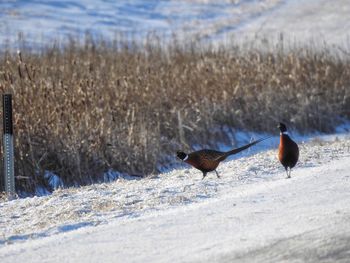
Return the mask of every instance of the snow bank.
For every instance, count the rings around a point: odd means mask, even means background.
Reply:
[[[109,184],[103,184],[73,189],[57,190],[50,196],[23,199],[0,203],[0,256],[1,262],[36,262],[41,259],[47,262],[67,261],[76,262],[86,258],[91,262],[166,262],[213,261],[230,262],[234,259],[266,261],[271,257],[279,261],[290,257],[295,258],[309,256],[317,261],[323,257],[337,260],[349,252],[350,230],[347,223],[350,218],[350,136],[328,138],[326,142],[319,138],[311,140],[307,143],[300,143],[301,158],[297,167],[292,173],[292,179],[287,180],[283,169],[277,160],[275,149],[223,163],[218,169],[223,178],[218,180],[214,174],[209,174],[205,180],[201,181],[201,173],[193,169],[176,170],[168,173],[142,180],[125,180],[121,179]]]

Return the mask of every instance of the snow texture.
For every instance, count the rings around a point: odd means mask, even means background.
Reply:
[[[117,1],[70,0],[52,1],[35,0],[17,1],[4,0],[0,2],[0,43],[10,48],[21,48],[16,39],[24,37],[31,46],[47,44],[59,40],[63,41],[68,36],[84,36],[87,31],[96,36],[103,36],[111,39],[122,34],[127,39],[143,39],[148,36],[150,32],[154,32],[163,39],[175,34],[182,40],[213,40],[213,44],[230,42],[233,37],[238,43],[257,42],[264,44],[265,39],[271,39],[272,42],[280,40],[282,32],[287,44],[310,44],[310,40],[314,45],[333,44],[347,50],[350,45],[350,1],[346,0],[258,0],[204,1],[196,0],[164,1],[121,0]]]
[[[307,137],[295,136],[301,150],[300,161],[293,171],[291,179],[285,179],[286,175],[276,156],[278,141],[276,137],[252,148],[221,164],[218,170],[223,178],[217,179],[214,173],[209,174],[204,181],[200,172],[189,167],[142,179],[125,176],[110,170],[103,176],[106,183],[77,188],[63,189],[61,179],[48,171],[45,175],[54,191],[51,195],[0,202],[0,262],[7,262],[249,262],[350,262],[350,142],[349,129],[345,126],[343,135]],[[239,41],[252,40],[265,37],[279,38],[282,31],[284,38],[306,43],[315,40],[315,44],[325,42],[349,48],[350,14],[350,0],[317,0],[303,1],[299,0],[169,1],[103,1],[81,0],[44,1],[40,0],[16,1],[0,1],[0,43],[7,42],[8,47],[15,47],[18,32],[22,32],[31,45],[41,44],[66,35],[83,35],[86,31],[110,37],[121,31],[129,37],[140,36],[152,30],[168,36],[173,32],[217,41],[225,41],[233,36]],[[237,140],[252,138],[242,133]],[[41,194],[48,194],[46,189],[36,189]]]
[[[208,262],[231,262],[235,260],[242,262],[279,262],[285,260],[319,262],[346,262],[350,256],[350,171],[350,135],[328,136],[325,141],[322,137],[310,138],[307,143],[297,140],[301,149],[300,161],[292,173],[292,178],[288,179],[276,156],[277,138],[273,138],[276,148],[222,163],[218,170],[222,177],[218,180],[213,172],[204,181],[200,171],[190,168],[182,169],[144,179],[132,180],[121,177],[112,183],[67,189],[59,189],[49,196],[13,200],[0,203],[0,262]]]

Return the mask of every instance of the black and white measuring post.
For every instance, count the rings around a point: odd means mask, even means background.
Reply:
[[[14,165],[14,148],[13,133],[12,110],[12,94],[4,94],[3,97],[3,147],[4,155],[3,159],[4,167],[4,172],[5,192],[11,196],[15,194],[15,188]]]

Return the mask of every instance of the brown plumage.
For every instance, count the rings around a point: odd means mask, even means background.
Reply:
[[[191,165],[199,170],[203,172],[203,180],[208,172],[215,171],[218,178],[221,178],[216,170],[221,161],[225,160],[229,156],[240,152],[260,142],[269,138],[263,138],[241,147],[227,152],[223,152],[214,150],[205,149],[194,152],[187,154],[183,152],[177,152],[177,157],[187,163]]]
[[[278,154],[278,158],[281,163],[284,167],[286,171],[287,175],[287,179],[291,177],[291,169],[295,166],[298,161],[299,155],[299,148],[297,144],[289,137],[286,126],[282,123],[281,123],[277,126],[280,130],[280,141]],[[288,171],[288,167],[289,169],[289,174]]]

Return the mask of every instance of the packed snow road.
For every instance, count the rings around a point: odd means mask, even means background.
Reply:
[[[234,262],[278,262],[286,260],[292,262],[350,262],[350,137],[346,136],[339,139],[324,140],[312,140],[307,143],[300,143],[301,159],[290,179],[285,179],[285,173],[276,158],[276,149],[270,150],[224,163],[218,168],[223,179],[217,179],[215,174],[209,174],[205,180],[201,180],[201,173],[193,169],[178,170],[152,178],[141,180],[127,180],[122,178],[113,183],[57,191],[50,196],[17,200],[0,203],[0,258],[1,262]]]

